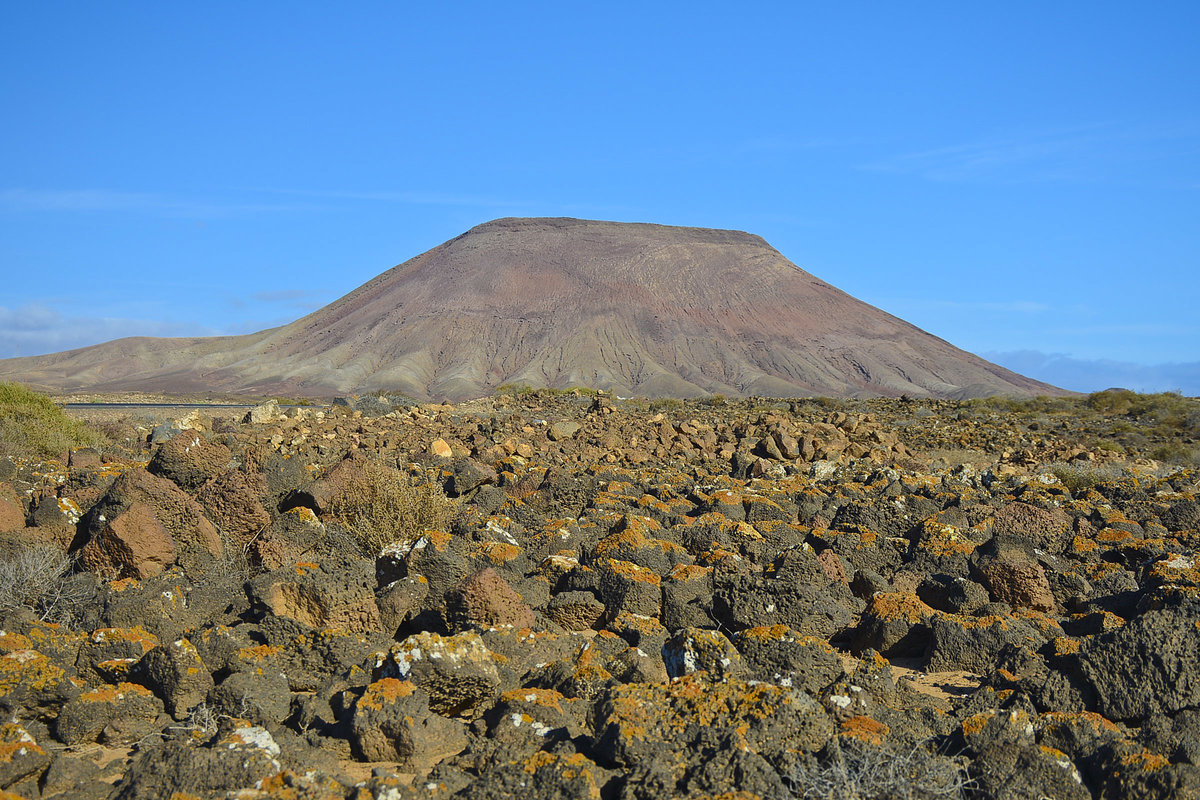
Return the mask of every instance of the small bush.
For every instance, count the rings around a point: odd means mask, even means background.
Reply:
[[[1096,486],[1101,480],[1101,476],[1098,470],[1093,467],[1058,462],[1047,466],[1048,471],[1059,479],[1060,483],[1073,494],[1078,494]]]
[[[684,408],[684,401],[678,398],[659,398],[650,402],[649,407],[651,411],[674,411]]]
[[[0,452],[11,455],[34,457],[54,456],[75,447],[88,446],[102,446],[105,442],[104,436],[80,421],[71,418],[48,397],[16,383],[0,381]]]
[[[1160,446],[1151,451],[1150,456],[1154,459],[1169,464],[1180,466],[1200,466],[1200,449],[1188,445],[1181,442],[1175,441]]]
[[[899,749],[889,745],[874,746],[852,740],[843,743],[834,738],[827,749],[826,757],[819,768],[810,771],[798,766],[785,780],[795,797],[828,800],[921,800],[927,798],[963,798],[973,783],[959,760],[935,753],[928,742],[919,742],[909,750]]]
[[[593,397],[599,394],[598,390],[588,387],[571,385],[565,388],[545,387],[536,388],[528,384],[522,383],[508,383],[497,386],[493,393],[496,396],[505,394],[515,397],[535,396],[540,397],[584,396]]]
[[[87,600],[82,589],[70,581],[73,561],[56,545],[45,543],[18,546],[0,560],[0,619],[22,608],[31,609],[40,619],[53,622],[69,622],[79,605]]]
[[[523,397],[534,393],[534,388],[528,384],[522,383],[508,383],[497,386],[493,393],[496,395],[509,395],[515,397]]]
[[[331,503],[330,514],[344,525],[364,554],[373,557],[390,543],[415,541],[426,529],[447,530],[458,505],[446,496],[439,485],[417,483],[408,475],[378,462],[366,460],[348,478]]]
[[[1087,406],[1093,410],[1103,414],[1116,415],[1124,415],[1130,412],[1137,397],[1136,393],[1125,389],[1111,389],[1090,394],[1084,401]]]

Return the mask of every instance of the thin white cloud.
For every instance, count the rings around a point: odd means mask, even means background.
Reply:
[[[487,195],[413,190],[318,190],[271,188],[259,188],[255,190],[275,194],[328,199],[343,199],[418,205],[472,207],[527,207],[532,204],[524,201]]]
[[[0,358],[35,355],[73,349],[129,336],[201,336],[218,335],[223,332],[198,324],[104,317],[66,316],[51,308],[36,303],[13,309],[0,306]]]
[[[1113,335],[1132,336],[1143,336],[1200,337],[1200,325],[1176,322],[1119,323],[1090,325],[1070,325],[1044,329],[1046,334],[1057,336],[1109,336]]]
[[[319,206],[309,203],[270,203],[184,198],[156,192],[135,192],[95,189],[72,189],[34,190],[22,188],[0,189],[0,212],[16,213],[39,212],[45,213],[114,212],[148,213],[167,216],[209,218],[252,214],[319,210]]]
[[[1200,127],[1194,124],[1162,125],[1122,125],[1111,123],[1097,123],[1088,125],[991,137],[892,156],[858,166],[862,170],[916,175],[928,180],[945,182],[984,181],[1015,183],[1073,180],[1093,180],[1101,176],[1116,162],[1168,158],[1177,155],[1164,142],[1194,140],[1200,135]]]

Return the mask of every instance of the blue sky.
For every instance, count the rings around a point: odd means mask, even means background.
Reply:
[[[346,293],[375,275],[486,220],[504,216],[567,216],[744,229],[761,235],[802,268],[965,349],[1069,388],[1087,391],[1114,385],[1200,393],[1200,48],[1200,3],[758,3],[734,13],[726,3],[118,3],[7,3],[0,8],[0,262],[0,357],[48,352],[124,336],[247,332],[287,322]]]

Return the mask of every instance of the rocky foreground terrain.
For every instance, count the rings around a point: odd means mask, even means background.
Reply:
[[[0,706],[0,796],[107,798],[398,798],[1189,797],[1200,795],[1200,473],[1195,466],[1200,409],[1182,397],[1150,401],[1111,393],[1082,400],[946,402],[933,400],[620,402],[600,394],[529,392],[452,405],[413,405],[369,397],[329,407],[193,412],[177,420],[96,415],[112,445],[72,451],[59,460],[0,458]]]

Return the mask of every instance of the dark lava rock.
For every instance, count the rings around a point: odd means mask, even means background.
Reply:
[[[423,772],[443,758],[458,752],[467,744],[465,723],[439,716],[430,710],[428,694],[413,683],[393,678],[383,678],[370,684],[355,705],[350,725],[351,741],[357,758],[362,760],[396,762],[400,771]]]
[[[192,430],[184,430],[160,445],[147,466],[147,472],[169,479],[186,491],[194,494],[207,481],[226,471],[232,458],[230,450],[222,444],[209,441],[202,433]]]
[[[1098,710],[1110,719],[1138,721],[1163,713],[1172,714],[1200,705],[1200,631],[1197,627],[1199,608],[1193,604],[1176,608],[1149,610],[1115,631],[1092,637],[1081,647],[1078,657],[1079,669],[1096,693]]]

